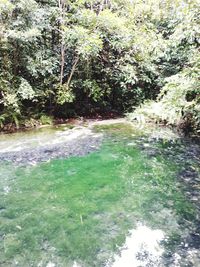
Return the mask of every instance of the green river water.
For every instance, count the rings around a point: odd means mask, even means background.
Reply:
[[[26,267],[32,266],[45,267],[106,267],[138,267],[142,266],[153,267],[165,266],[196,267],[200,266],[200,224],[199,194],[200,188],[198,156],[196,150],[199,144],[187,142],[167,131],[164,137],[160,136],[161,130],[157,130],[153,137],[152,130],[147,133],[143,130],[133,127],[128,124],[97,125],[93,131],[104,136],[100,148],[84,156],[77,157],[51,159],[46,162],[22,165],[10,162],[0,161],[0,266],[5,267],[15,266]],[[44,145],[50,140],[60,139],[58,144],[62,144],[62,138],[55,134],[62,129],[43,129],[39,131],[0,136],[0,151],[19,150],[24,147],[32,149],[40,142]]]

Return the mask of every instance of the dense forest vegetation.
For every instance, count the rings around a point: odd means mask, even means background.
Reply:
[[[2,128],[9,123],[14,123],[18,125],[32,126],[38,121],[45,123],[51,118],[65,118],[113,112],[120,114],[127,112],[133,112],[131,116],[134,119],[142,116],[180,126],[184,128],[198,132],[200,127],[200,87],[199,83],[200,57],[198,48],[200,40],[198,39],[200,18],[199,0],[54,0],[0,0],[0,124]]]

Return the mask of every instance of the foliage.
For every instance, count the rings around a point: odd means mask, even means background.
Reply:
[[[70,88],[65,84],[59,84],[57,87],[57,103],[61,105],[62,105],[67,102],[69,102],[67,103],[73,102],[74,96]]]
[[[83,81],[83,87],[85,91],[88,95],[89,97],[93,97],[91,98],[96,102],[101,99],[104,94],[102,89],[95,80],[88,80],[90,79]]]
[[[192,114],[194,127],[198,129],[198,101],[189,102],[182,97],[193,92],[194,79],[198,80],[192,76],[196,73],[197,60],[199,39],[199,24],[198,1],[174,0],[163,1],[145,0],[127,1],[115,0],[103,1],[89,0],[65,1],[53,0],[45,2],[33,0],[0,0],[0,111],[2,116],[6,115],[5,123],[13,118],[13,114],[17,114],[17,119],[34,113],[43,112],[57,116],[61,114],[68,116],[90,109],[98,110],[108,107],[119,112],[130,111],[147,99],[155,100],[159,94],[164,96],[160,102],[166,111],[164,120],[176,123]],[[176,112],[173,104],[174,97],[178,105]],[[167,109],[167,103],[173,107]]]
[[[43,115],[40,117],[40,121],[42,125],[52,125],[53,123],[53,121],[52,117],[45,115]]]
[[[31,86],[25,79],[21,78],[21,81],[18,91],[17,91],[20,96],[21,99],[24,100],[32,100],[34,98],[35,94],[35,93]]]
[[[134,114],[129,115],[131,119],[136,119],[143,122],[146,118],[164,122],[174,125],[178,125],[189,130],[194,130],[199,133],[200,125],[200,97],[199,93],[200,91],[199,74],[199,70],[196,74],[193,68],[186,68],[181,72],[166,79],[166,83],[158,96],[157,102],[151,101],[144,104],[133,113]]]

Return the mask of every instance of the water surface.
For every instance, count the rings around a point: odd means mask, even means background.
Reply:
[[[62,155],[58,158],[53,158],[45,162],[38,162],[33,165],[2,160],[0,164],[0,192],[1,196],[0,209],[0,239],[0,266],[43,266],[47,267],[64,266],[100,267],[174,266],[200,266],[200,221],[199,193],[200,189],[199,166],[199,146],[197,142],[180,138],[168,129],[151,129],[147,131],[127,124],[98,125],[91,131],[95,134],[105,135],[101,145],[96,147],[94,152],[80,156],[66,158]],[[21,151],[28,149],[37,154],[35,149],[41,141],[42,145],[49,146],[44,140],[52,140],[62,146],[62,140],[68,140],[69,133],[59,129],[51,129],[36,133],[26,133],[8,136],[1,136],[0,147],[1,151]],[[79,145],[80,135],[74,145]],[[26,145],[20,149],[20,142]],[[19,143],[14,146],[14,140]],[[87,128],[84,134],[88,134]]]

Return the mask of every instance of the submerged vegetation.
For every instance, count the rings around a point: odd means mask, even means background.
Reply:
[[[30,165],[0,161],[0,217],[1,221],[0,228],[2,241],[0,245],[0,265],[7,267],[14,266],[67,266],[96,267],[113,266],[114,255],[119,252],[130,229],[137,229],[138,222],[154,235],[158,228],[162,235],[162,242],[158,244],[162,253],[156,258],[150,254],[144,244],[140,245],[137,240],[133,240],[138,247],[135,259],[138,263],[133,266],[198,266],[199,258],[199,192],[197,188],[199,176],[197,172],[198,168],[197,149],[196,144],[186,143],[179,138],[169,139],[155,138],[156,134],[160,134],[159,128],[146,134],[144,129],[135,128],[129,124],[120,123],[112,125],[97,125],[94,130],[103,133],[105,137],[103,145],[91,154],[80,157],[76,157],[47,160],[46,162]],[[43,133],[40,145],[50,140],[58,138],[64,132],[59,129],[53,132],[47,128],[38,130],[38,134]],[[17,133],[19,142],[29,141],[29,151],[35,149],[29,139],[32,132]],[[194,190],[184,186],[184,182],[189,183],[182,175],[190,171],[190,181],[194,186]],[[14,136],[4,135],[10,143]],[[73,146],[79,146],[80,138]],[[51,151],[50,147],[46,144],[46,150]],[[37,137],[36,130],[32,136]],[[19,157],[22,151],[18,151]],[[147,234],[143,231],[143,237]],[[132,253],[131,261],[134,260]]]
[[[198,0],[144,0],[108,0],[104,1],[88,0],[78,0],[74,1],[58,0],[43,1],[37,0],[0,0],[0,128],[9,123],[15,123],[18,128],[20,125],[33,126],[39,123],[51,123],[52,118],[66,118],[70,117],[115,112],[116,114],[132,111],[146,99],[152,102],[146,102],[138,112],[154,119],[160,120],[198,132],[200,119],[199,101],[199,53],[198,49],[199,41],[199,11]]]

